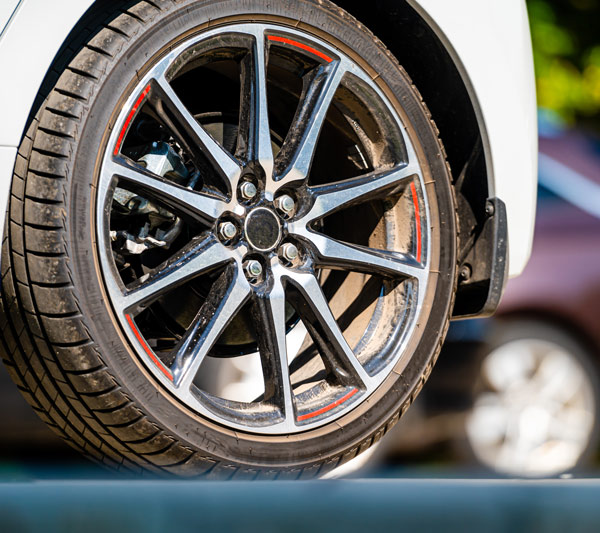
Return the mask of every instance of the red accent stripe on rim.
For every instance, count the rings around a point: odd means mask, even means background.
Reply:
[[[125,314],[126,319],[129,325],[133,331],[137,339],[142,346],[145,351],[152,360],[158,367],[165,376],[171,381],[173,381],[173,375],[163,364],[156,356],[144,339],[139,331],[132,318],[129,314]]]
[[[421,261],[422,249],[421,222],[419,204],[415,186],[414,181],[411,185],[412,196],[415,212],[415,221],[417,233],[417,256],[416,258],[419,263]]]
[[[286,38],[278,36],[268,36],[268,40],[283,43],[297,47],[309,52],[315,55],[329,63],[333,61],[332,58],[317,50],[316,49],[302,43]]]
[[[150,90],[151,86],[149,84],[140,95],[136,101],[127,118],[120,132],[114,151],[114,156],[118,155],[126,132],[137,110],[146,96]]]
[[[299,421],[303,421],[315,417],[328,411],[340,405],[346,401],[358,392],[357,387],[341,398],[326,406],[320,409],[313,412],[302,415],[296,418]]]

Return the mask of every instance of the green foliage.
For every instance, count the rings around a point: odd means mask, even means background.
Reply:
[[[528,4],[533,44],[539,106],[558,112],[567,122],[593,122],[596,127],[600,127],[600,0],[529,0]]]

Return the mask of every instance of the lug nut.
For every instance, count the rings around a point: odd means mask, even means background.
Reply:
[[[294,244],[290,243],[285,243],[281,248],[281,254],[286,260],[290,262],[294,262],[298,258],[299,254],[298,248]]]
[[[229,240],[235,237],[237,233],[237,229],[235,225],[231,222],[224,222],[219,225],[219,234],[223,240]]]
[[[285,194],[275,199],[275,207],[282,212],[287,215],[289,215],[293,212],[295,208],[295,204],[294,199],[290,196]]]
[[[255,185],[250,181],[246,181],[241,185],[240,190],[241,195],[244,199],[249,200],[254,199],[257,193],[257,189]]]
[[[244,265],[244,267],[247,277],[254,280],[259,278],[262,274],[263,270],[262,266],[260,262],[256,260],[248,260]]]

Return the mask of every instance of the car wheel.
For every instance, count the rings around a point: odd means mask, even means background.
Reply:
[[[329,2],[302,0],[285,2],[224,0],[220,1],[144,2],[104,15],[102,27],[82,30],[86,40],[50,90],[22,142],[15,170],[2,258],[5,358],[11,375],[41,417],[73,445],[108,466],[190,475],[288,477],[321,475],[363,451],[380,438],[410,404],[430,372],[446,332],[456,284],[456,225],[452,184],[436,128],[410,79],[383,45],[357,21]],[[236,367],[261,378],[237,387]]]
[[[499,473],[527,477],[553,476],[572,470],[581,465],[596,448],[598,441],[598,392],[597,371],[591,354],[574,338],[553,325],[531,320],[513,320],[498,324],[482,361],[472,409],[467,417],[466,428],[467,440],[476,458],[485,466]]]

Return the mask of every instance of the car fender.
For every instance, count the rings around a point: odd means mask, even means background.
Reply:
[[[452,57],[468,90],[479,122],[486,158],[489,194],[501,199],[505,203],[507,212],[509,255],[509,276],[514,277],[522,272],[530,256],[534,230],[537,184],[537,120],[532,48],[525,0],[504,0],[500,2],[493,0],[409,0],[410,4],[420,13],[436,33]]]

